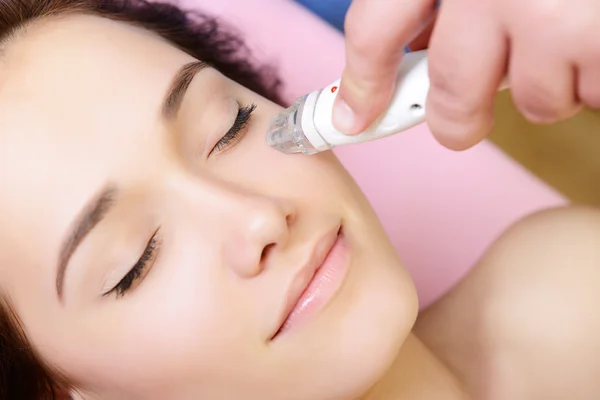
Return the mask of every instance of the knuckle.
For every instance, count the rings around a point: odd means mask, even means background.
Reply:
[[[564,15],[568,12],[570,7],[566,7],[564,1],[546,0],[536,0],[538,1],[519,2],[519,7],[525,7],[520,10],[519,15],[526,16],[529,21],[534,20],[546,23],[557,24],[564,20]],[[557,25],[549,25],[553,27]]]
[[[588,94],[580,95],[583,104],[587,107],[594,110],[600,110],[600,93],[592,93]]]
[[[444,55],[436,58],[430,56],[429,71],[431,90],[436,92],[436,96],[450,100],[457,100],[466,101],[467,104],[474,102],[468,98],[472,97],[470,90],[464,91],[471,85],[465,85],[464,78],[461,73],[460,62],[454,55]]]
[[[353,108],[367,111],[373,109],[378,110],[384,108],[392,93],[392,89],[390,86],[382,85],[380,81],[376,81],[369,79],[356,80],[347,75],[342,81],[343,99]]]
[[[442,71],[435,72],[431,74],[430,99],[436,110],[448,116],[467,118],[471,117],[478,112],[482,103],[475,92],[467,89],[471,86],[459,84],[461,78],[455,76],[453,72],[446,69]]]
[[[535,124],[551,124],[559,120],[557,113],[540,107],[532,107],[525,105],[518,105],[517,107],[524,118],[528,121]]]
[[[490,108],[482,108],[468,116],[465,116],[455,112],[448,108],[440,107],[436,107],[434,103],[428,101],[428,114],[427,121],[431,131],[436,139],[443,145],[452,150],[458,151],[467,149],[479,142],[488,134],[493,125],[493,110]]]
[[[391,97],[394,85],[394,80],[396,76],[397,67],[397,63],[392,61],[383,63],[374,63],[370,60],[365,62],[353,58],[352,63],[348,63],[342,77],[342,84],[343,96],[349,93],[354,97],[366,99],[365,101],[384,101],[378,99],[385,99]]]
[[[578,96],[581,102],[587,107],[595,110],[600,109],[600,81],[595,84],[587,84],[585,83],[581,85],[578,91]]]
[[[375,42],[370,29],[364,29],[360,23],[353,18],[348,17],[345,22],[345,34],[347,42],[351,47],[354,53],[359,57],[367,58],[368,57],[372,57],[373,52],[378,46],[374,45]]]
[[[530,81],[530,83],[523,87],[513,89],[513,93],[515,104],[520,111],[530,122],[539,123],[546,123],[553,122],[560,118],[565,112],[567,107],[564,100],[557,96],[553,90],[549,87],[540,82]]]
[[[356,12],[349,13],[345,21],[345,37],[350,59],[359,59],[366,63],[377,65],[388,65],[391,60],[399,60],[403,53],[404,39],[403,31],[396,28],[379,20],[373,16],[368,16],[362,15]]]

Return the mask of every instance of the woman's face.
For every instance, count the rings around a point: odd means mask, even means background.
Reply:
[[[73,16],[34,24],[7,44],[0,63],[0,287],[18,312],[29,338],[43,359],[82,387],[89,398],[126,399],[326,399],[353,398],[374,383],[390,364],[412,325],[416,312],[415,290],[363,195],[331,153],[311,157],[283,155],[264,144],[268,122],[280,108],[197,61],[150,32],[96,17]]]

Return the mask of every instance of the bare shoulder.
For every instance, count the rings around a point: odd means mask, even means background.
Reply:
[[[547,400],[556,399],[587,400],[600,397],[600,282],[600,211],[594,208],[572,207],[543,211],[526,218],[513,226],[492,246],[471,273],[450,293],[419,316],[415,332],[440,358],[449,365],[478,399]]]

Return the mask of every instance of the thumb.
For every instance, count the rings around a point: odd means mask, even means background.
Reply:
[[[347,134],[357,134],[368,128],[385,109],[389,103],[392,95],[399,65],[404,53],[404,46],[412,40],[430,21],[434,11],[435,0],[400,0],[388,1],[354,0],[348,12],[345,25],[346,41],[346,67],[343,74],[339,93],[334,105],[333,120],[335,128]]]

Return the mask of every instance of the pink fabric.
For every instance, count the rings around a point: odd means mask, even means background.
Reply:
[[[397,250],[415,280],[420,296],[421,306],[426,306],[443,294],[469,270],[490,244],[508,226],[532,211],[568,203],[566,199],[511,160],[491,144],[486,142],[467,152],[456,153],[442,148],[433,138],[424,124],[407,132],[376,142],[336,150],[337,154],[368,196]],[[340,76],[344,63],[344,44],[342,35],[297,4],[286,0],[187,0],[182,3],[222,17],[243,32],[250,46],[261,60],[272,62],[278,67],[286,85],[284,93],[288,101],[333,81]]]

